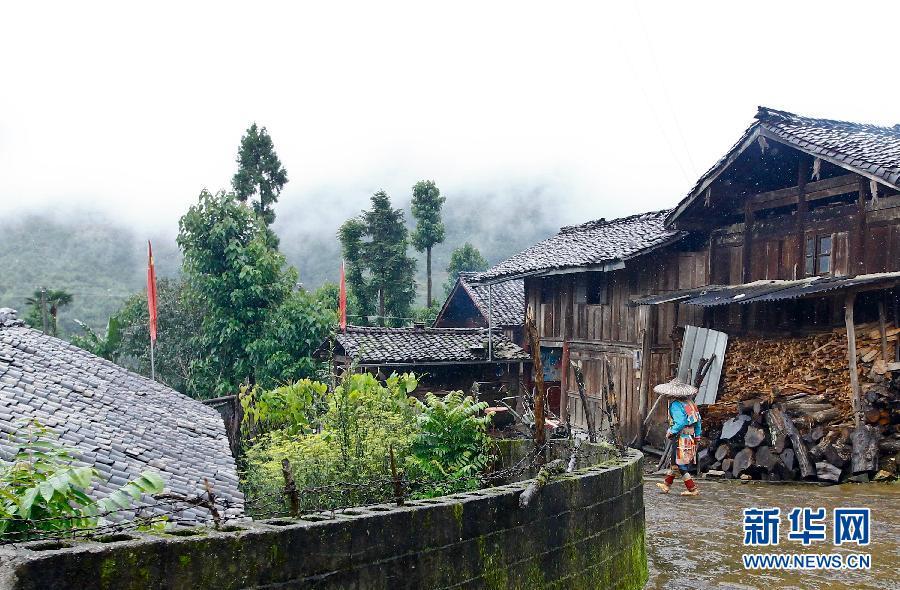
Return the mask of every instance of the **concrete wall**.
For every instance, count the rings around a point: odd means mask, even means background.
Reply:
[[[518,508],[518,496],[528,482],[430,500],[418,500],[405,507],[382,505],[350,510],[323,521],[313,517],[240,523],[241,530],[214,531],[195,528],[195,536],[147,535],[105,543],[82,541],[65,548],[43,548],[38,544],[0,547],[0,587],[27,590],[54,588],[150,589],[325,588],[415,589],[420,588],[548,588],[641,589],[647,580],[641,471],[642,455],[632,450],[625,459],[580,470],[552,481],[529,508]]]

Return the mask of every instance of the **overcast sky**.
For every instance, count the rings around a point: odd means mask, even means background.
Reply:
[[[541,186],[545,198],[557,200],[567,223],[672,206],[749,125],[759,104],[810,115],[888,124],[900,123],[895,40],[888,23],[898,22],[900,6],[882,2],[875,11],[864,2],[707,2],[533,3],[521,2],[369,2],[351,5],[337,2],[151,2],[6,2],[0,27],[0,197],[4,210],[94,208],[140,224],[171,228],[202,188],[227,188],[241,134],[252,120],[267,127],[291,179],[281,200],[287,208],[307,204],[327,210],[337,201],[361,208],[372,191],[383,188],[400,200],[418,178],[433,178],[450,198],[456,192],[517,194],[518,187]]]

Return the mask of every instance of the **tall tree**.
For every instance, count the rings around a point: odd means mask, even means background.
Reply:
[[[70,305],[73,300],[73,295],[62,289],[36,289],[33,296],[25,299],[26,304],[30,306],[31,310],[26,318],[26,322],[34,328],[41,329],[43,325],[43,312],[42,305],[46,305],[48,316],[48,325],[51,335],[58,336],[58,314],[61,309]]]
[[[479,250],[467,241],[464,245],[453,250],[447,269],[448,278],[445,284],[446,295],[449,296],[458,277],[461,272],[482,272],[488,269],[488,263],[481,254]]]
[[[413,217],[417,220],[417,225],[411,236],[412,245],[419,252],[426,251],[426,266],[427,284],[426,307],[431,307],[433,303],[432,294],[432,247],[443,242],[445,235],[445,227],[442,221],[441,210],[446,198],[440,195],[440,191],[432,180],[424,180],[416,183],[413,187],[413,194],[411,204]]]
[[[296,270],[285,268],[285,259],[270,243],[270,233],[261,220],[246,207],[240,204],[234,194],[222,192],[215,195],[203,190],[198,201],[181,219],[178,243],[183,253],[183,271],[190,295],[204,311],[198,343],[205,355],[198,363],[198,373],[206,382],[201,395],[233,393],[244,379],[254,383],[256,379],[253,360],[254,344],[263,338],[271,314],[285,301],[297,279]]]
[[[254,197],[253,208],[268,227],[274,222],[275,214],[272,206],[277,201],[281,191],[288,180],[286,171],[282,165],[275,151],[273,143],[265,127],[259,128],[255,122],[247,130],[241,141],[237,159],[239,168],[232,180],[233,189],[238,200],[244,203]]]
[[[407,255],[407,230],[403,220],[403,209],[394,209],[386,192],[380,191],[371,197],[372,207],[360,216],[349,220],[342,225],[339,232],[344,257],[348,264],[347,280],[364,314],[369,313],[377,300],[378,323],[383,326],[388,315],[395,319],[407,317],[415,296],[415,261]]]

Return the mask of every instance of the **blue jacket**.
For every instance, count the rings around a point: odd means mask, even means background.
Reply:
[[[693,401],[685,403],[683,400],[675,400],[670,403],[669,409],[671,426],[668,430],[671,434],[679,434],[686,427],[693,425],[694,429],[693,435],[697,437],[701,436],[702,431],[700,415],[696,405]]]

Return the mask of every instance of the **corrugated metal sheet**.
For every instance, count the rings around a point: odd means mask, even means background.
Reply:
[[[691,383],[699,367],[701,357],[708,359],[715,355],[710,368],[704,381],[701,385],[695,399],[696,403],[702,405],[715,403],[724,360],[728,337],[726,333],[694,326],[686,326],[679,363],[677,376],[680,381],[687,383]]]
[[[814,277],[796,280],[762,280],[744,284],[727,286],[710,286],[699,289],[690,289],[645,297],[634,300],[633,305],[655,305],[676,301],[691,305],[706,307],[797,299],[852,288],[887,289],[900,285],[900,272],[887,272],[851,277]]]

